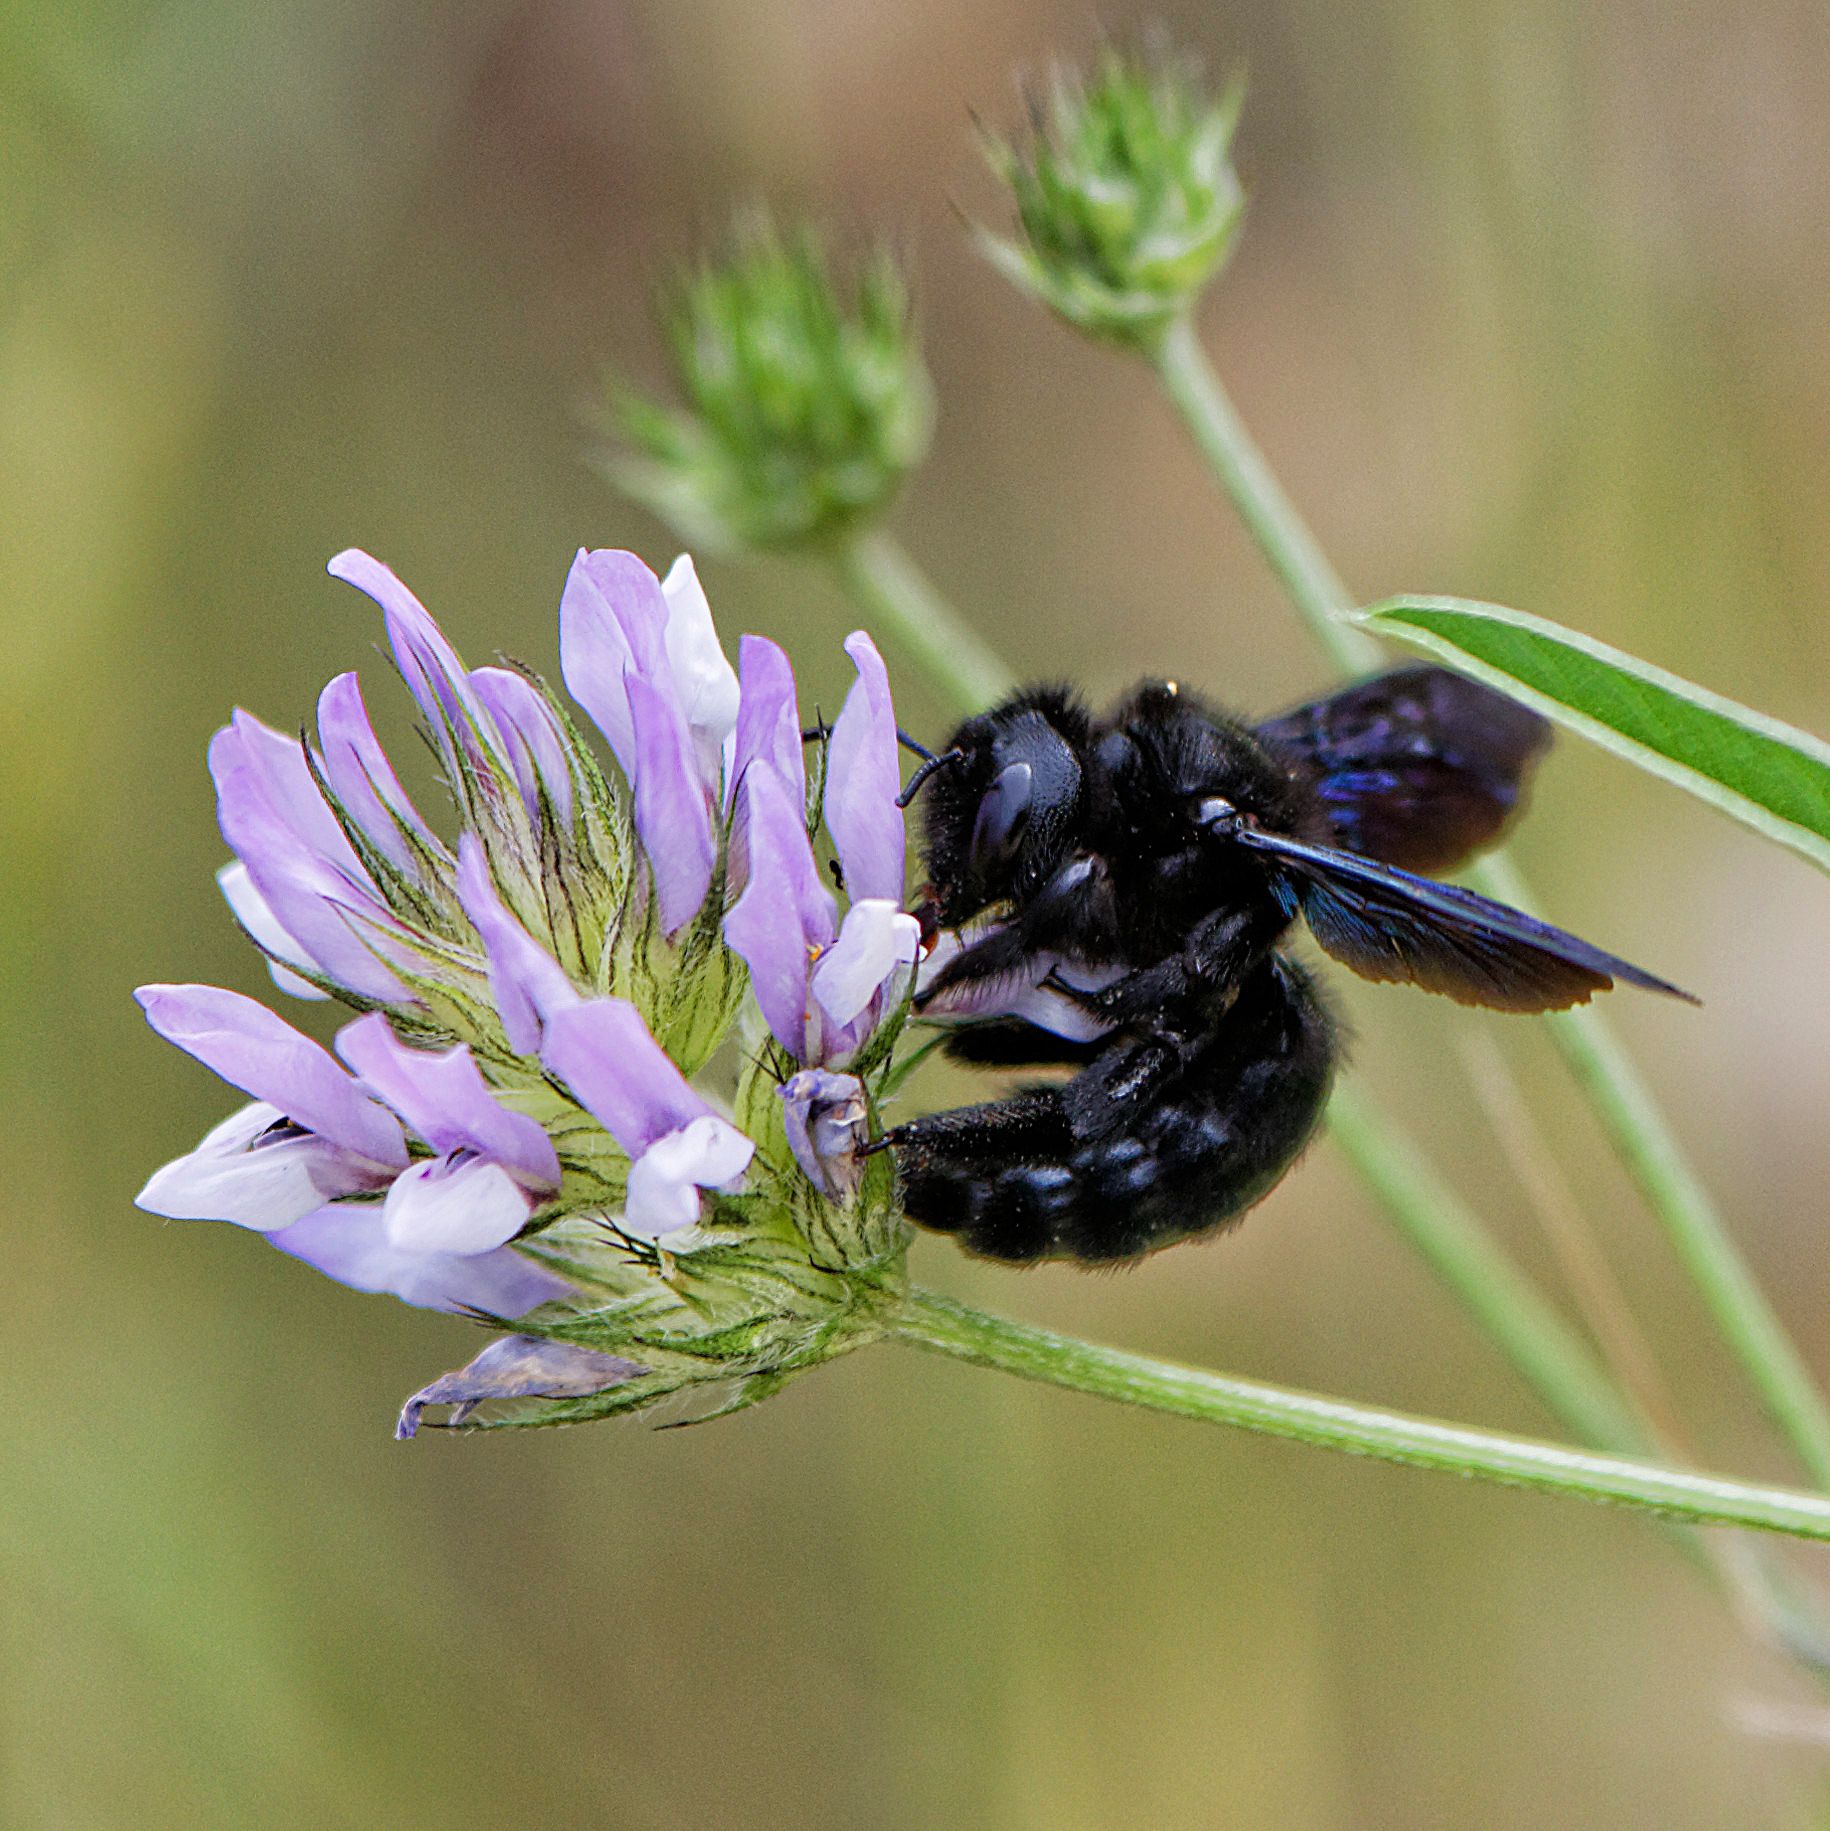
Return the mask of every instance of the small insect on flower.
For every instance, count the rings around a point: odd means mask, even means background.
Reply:
[[[210,745],[221,829],[235,857],[218,878],[224,897],[287,994],[351,1007],[329,1050],[242,992],[204,985],[148,985],[138,995],[151,1025],[251,1099],[142,1189],[139,1205],[167,1217],[234,1221],[345,1284],[475,1316],[513,1335],[409,1401],[400,1430],[412,1435],[427,1404],[451,1405],[455,1422],[489,1399],[547,1400],[522,1421],[549,1422],[637,1409],[693,1385],[720,1383],[726,1408],[868,1338],[900,1288],[907,1233],[893,1206],[890,1166],[862,1154],[911,991],[920,927],[901,907],[904,845],[895,721],[881,659],[861,631],[845,645],[859,675],[830,738],[835,766],[809,794],[793,673],[780,648],[749,635],[732,670],[689,558],[658,579],[633,553],[580,551],[559,602],[565,685],[605,738],[615,766],[597,757],[562,700],[514,667],[466,668],[427,612],[387,567],[352,551],[330,567],[381,606],[396,666],[422,717],[461,824],[449,841],[419,814],[376,739],[354,674],[333,681],[319,700],[317,741],[290,738],[239,710]],[[734,1032],[745,1067],[734,1085],[695,1085]],[[842,915],[815,852],[828,843],[852,896]]]
[[[1324,950],[1369,979],[1407,982],[1469,1003],[1517,1013],[1564,1008],[1620,981],[1684,998],[1674,986],[1561,930],[1468,891],[1416,873],[1448,870],[1497,837],[1550,730],[1538,716],[1445,669],[1414,666],[1365,681],[1253,728],[1229,719],[1170,682],[1145,682],[1097,721],[1067,690],[1035,689],[963,724],[909,785],[926,797],[927,924],[938,937],[916,1003],[923,1015],[962,1020],[948,1047],[956,1058],[990,1065],[1065,1064],[1079,1072],[993,1102],[913,1119],[889,1132],[908,1215],[997,1260],[1123,1260],[1226,1224],[1265,1196],[1300,1154],[1320,1117],[1338,1053],[1334,1028],[1308,974],[1282,948],[1298,916]]]

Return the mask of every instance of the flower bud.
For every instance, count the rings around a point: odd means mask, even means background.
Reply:
[[[1057,75],[1046,100],[1031,101],[1032,135],[1027,147],[990,137],[986,156],[1014,196],[1018,232],[1009,238],[981,232],[984,251],[1005,274],[1077,329],[1149,352],[1224,261],[1240,218],[1244,197],[1229,155],[1242,92],[1236,83],[1214,101],[1187,64],[1109,50],[1088,79]]]
[[[913,329],[907,290],[894,261],[881,249],[866,260],[849,289],[840,282],[820,237],[807,226],[785,231],[760,216],[738,226],[723,251],[680,280],[662,309],[682,405],[671,407],[618,390],[614,416],[628,448],[609,468],[615,481],[699,547],[791,548],[833,538],[882,511],[927,449],[932,419],[932,392]]]

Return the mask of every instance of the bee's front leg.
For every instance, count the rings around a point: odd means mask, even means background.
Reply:
[[[1213,912],[1194,927],[1181,950],[1163,960],[1141,968],[1093,992],[1072,986],[1058,969],[1053,969],[1042,984],[1082,1010],[1116,1027],[1144,1020],[1169,1007],[1197,1001],[1215,1018],[1226,1010],[1240,982],[1265,959],[1289,921],[1278,911],[1256,907]]]

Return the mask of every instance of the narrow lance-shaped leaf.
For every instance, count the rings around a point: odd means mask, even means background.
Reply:
[[[1372,631],[1415,646],[1498,688],[1629,761],[1680,786],[1732,817],[1830,870],[1830,744],[1595,640],[1536,616],[1474,601],[1440,597],[1391,599],[1356,614],[1353,621]]]

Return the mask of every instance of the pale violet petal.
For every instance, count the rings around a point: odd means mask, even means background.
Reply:
[[[443,1158],[419,1162],[396,1178],[390,1187],[382,1214],[382,1227],[389,1245],[401,1251],[474,1255],[505,1244],[526,1222],[533,1200],[500,1165],[481,1158],[467,1157],[460,1161]]]
[[[631,1167],[622,1222],[625,1231],[638,1238],[657,1239],[694,1224],[699,1212],[698,1188],[726,1188],[742,1175],[754,1154],[753,1142],[717,1116],[706,1116],[657,1140]]]
[[[579,550],[567,578],[560,606],[561,673],[571,697],[583,707],[604,734],[627,778],[636,768],[635,728],[625,681],[636,673],[654,679],[667,669],[665,630],[668,609],[656,576],[635,554],[620,550]]]
[[[542,793],[560,827],[570,826],[573,812],[573,782],[566,742],[553,711],[537,688],[521,674],[509,668],[489,667],[473,670],[469,677],[473,689],[492,714],[505,746],[516,783],[531,818],[539,818]]]
[[[701,774],[709,788],[717,789],[726,739],[733,732],[739,713],[739,682],[717,638],[709,604],[690,555],[682,553],[660,584],[667,609],[665,637],[668,662],[693,739]]]
[[[802,802],[774,765],[759,756],[746,767],[739,789],[739,818],[746,831],[749,862],[748,883],[724,919],[725,942],[746,961],[756,1002],[776,1039],[798,1060],[807,1055],[808,962],[832,945],[836,930],[836,905],[823,882],[806,832]]]
[[[408,798],[374,732],[355,673],[343,673],[327,684],[319,698],[317,715],[324,777],[348,816],[359,824],[370,843],[410,876],[420,875],[420,860],[413,841],[437,854],[444,851]]]
[[[627,1181],[625,1207],[617,1224],[632,1237],[653,1241],[695,1225],[699,1214],[699,1189],[691,1179],[669,1175],[663,1162],[653,1159],[652,1152],[632,1166]]]
[[[509,1109],[496,1099],[467,1046],[460,1043],[444,1051],[412,1048],[396,1036],[385,1014],[373,1013],[346,1024],[336,1038],[337,1051],[370,1093],[385,1101],[434,1150],[445,1154],[465,1149],[499,1164],[529,1188],[544,1192],[558,1187],[561,1175],[554,1148],[544,1129],[529,1115]]]
[[[335,846],[318,844],[323,835],[302,811],[308,806],[271,744],[256,735],[256,721],[243,721],[216,732],[209,748],[209,768],[217,790],[219,824],[225,840],[244,865],[278,923],[325,975],[379,1003],[411,1003],[411,995],[368,944],[400,928],[338,831]],[[320,797],[317,808],[329,817]]]
[[[554,1012],[572,1007],[583,1000],[560,964],[533,938],[505,905],[492,878],[482,846],[471,833],[462,835],[456,883],[460,903],[484,945],[491,991],[510,1047],[522,1055],[535,1055],[540,1047],[544,1023]]]
[[[391,1294],[416,1306],[451,1310],[469,1308],[516,1319],[539,1305],[575,1294],[575,1287],[506,1246],[475,1255],[407,1251],[389,1245],[379,1212],[373,1206],[341,1204],[323,1208],[283,1230],[266,1236],[270,1243],[353,1289]]]
[[[368,595],[383,610],[387,634],[400,672],[443,749],[447,740],[446,723],[467,746],[476,737],[493,745],[497,738],[489,714],[475,696],[460,658],[432,616],[392,570],[360,549],[347,549],[328,562],[327,572]]]
[[[389,1176],[317,1135],[279,1126],[285,1116],[268,1103],[254,1101],[211,1130],[196,1149],[155,1171],[134,1201],[141,1209],[170,1218],[225,1221],[263,1232],[287,1227],[334,1197],[383,1187]]]
[[[246,866],[238,859],[224,865],[216,875],[217,884],[235,919],[267,956],[268,969],[276,986],[294,997],[322,1001],[330,996],[281,962],[289,960],[300,966],[310,965],[303,947],[284,929],[251,879]]]
[[[596,1350],[545,1338],[515,1335],[496,1339],[462,1369],[446,1374],[414,1394],[403,1407],[396,1430],[398,1440],[414,1437],[426,1405],[452,1406],[447,1424],[459,1426],[479,1404],[491,1399],[583,1397],[622,1384],[648,1371],[642,1365]]]
[[[843,644],[859,674],[833,727],[829,750],[824,812],[851,896],[900,901],[904,888],[905,817],[897,802],[902,786],[897,734],[887,675],[881,658],[865,632],[857,630]]]
[[[710,1115],[711,1109],[654,1039],[636,1007],[625,999],[611,997],[584,1002],[548,1015],[540,1059],[634,1159],[657,1141]]]
[[[633,674],[625,682],[633,725],[636,756],[632,780],[635,825],[652,873],[663,932],[672,937],[702,907],[715,870],[716,847],[706,789],[694,755],[692,738],[671,688]]]
[[[381,1166],[404,1167],[408,1160],[399,1122],[383,1107],[364,1095],[350,1076],[323,1048],[254,1000],[223,988],[193,984],[142,986],[134,993],[153,1029],[254,1098],[268,1102],[303,1127]]]
[[[886,899],[865,898],[851,904],[835,942],[813,967],[811,978],[812,993],[833,1025],[842,1027],[854,1022],[898,968],[913,965],[918,953],[921,935],[919,922]]]
[[[853,1075],[809,1068],[794,1075],[781,1087],[785,1137],[796,1163],[829,1200],[842,1200],[856,1192],[864,1166],[857,1149],[867,1126],[868,1108],[862,1083]]]
[[[806,802],[804,747],[794,675],[785,651],[768,639],[746,633],[739,642],[740,703],[736,723],[726,746],[726,795],[735,808],[729,868],[732,886],[740,890],[749,879],[748,814],[739,789],[750,768],[762,762],[777,770],[799,804]]]

